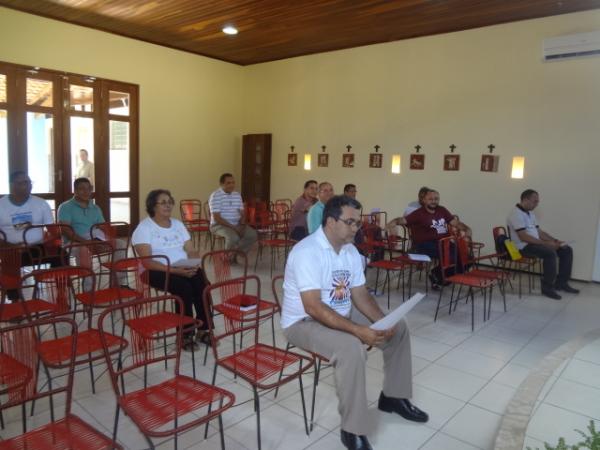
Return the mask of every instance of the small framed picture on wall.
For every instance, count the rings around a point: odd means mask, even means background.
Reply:
[[[445,154],[444,157],[444,162],[443,167],[444,171],[459,171],[460,165],[460,155],[456,154]]]
[[[384,155],[377,153],[370,153],[369,158],[369,167],[372,168],[382,168],[382,162],[383,164],[382,157]]]
[[[352,153],[344,153],[342,159],[342,167],[347,168],[353,168],[355,159],[354,156],[356,156]]]
[[[297,166],[298,162],[298,157],[297,159],[298,154],[294,153],[289,153],[288,156],[288,166]]]
[[[411,154],[410,159],[410,169],[413,170],[424,170],[425,159],[425,155],[424,154],[414,153],[416,154]]]
[[[329,155],[328,153],[319,153],[317,156],[317,163],[318,167],[328,167]]]

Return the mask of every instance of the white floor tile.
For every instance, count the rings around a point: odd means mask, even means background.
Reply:
[[[446,434],[441,432],[438,432],[428,440],[419,450],[480,450],[479,448],[472,445],[464,441],[459,440]]]
[[[443,432],[453,437],[485,450],[489,450],[493,449],[496,434],[499,428],[502,416],[488,411],[472,405],[466,405],[463,409],[456,414],[442,429]]]
[[[600,365],[574,358],[568,364],[566,368],[561,374],[561,378],[595,387],[600,387]],[[574,356],[577,357],[578,353]]]
[[[495,413],[502,415],[505,413],[506,408],[516,391],[516,389],[499,383],[489,382],[469,403]]]
[[[467,373],[433,363],[416,376],[414,378],[414,382],[427,388],[459,400],[468,401],[487,383],[487,380]]]
[[[407,421],[396,414],[382,412],[376,409],[371,409],[370,414],[375,417],[376,428],[369,437],[370,442],[374,448],[385,449],[390,449],[413,450],[418,448],[426,442],[436,431],[424,424],[419,424]]]
[[[502,384],[515,388],[519,387],[520,384],[526,379],[529,374],[531,369],[527,367],[511,362],[506,365],[503,368],[493,379],[493,381]]]
[[[434,429],[439,429],[464,406],[464,402],[424,387],[419,385],[414,385],[413,392],[412,403],[429,414],[429,420],[427,426]]]
[[[461,350],[458,348],[450,351],[445,355],[436,361],[437,364],[452,368],[487,379],[491,378],[497,374],[505,365],[504,361],[493,358],[477,353]]]
[[[569,444],[578,443],[581,437],[575,430],[585,430],[591,418],[578,414],[551,405],[541,404],[531,419],[527,429],[527,434],[533,438],[542,441],[551,443],[554,447],[557,444],[559,437],[564,437]]]
[[[504,342],[498,339],[495,339],[480,335],[476,335],[470,337],[458,346],[459,349],[476,353],[504,361],[508,361],[522,349],[522,345]]]
[[[417,356],[424,359],[432,362],[436,360],[452,349],[452,346],[445,344],[421,338],[417,336],[411,336],[411,346],[413,355]]]
[[[544,403],[568,410],[579,414],[594,418],[596,421],[600,420],[600,389],[562,379],[558,379],[544,400]],[[600,383],[600,378],[597,382]]]

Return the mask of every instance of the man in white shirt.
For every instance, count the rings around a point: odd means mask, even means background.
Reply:
[[[539,195],[535,190],[527,189],[521,194],[520,201],[513,209],[508,217],[507,222],[511,238],[523,256],[541,258],[543,262],[542,293],[549,298],[560,300],[561,296],[555,291],[559,290],[569,293],[579,294],[579,290],[572,287],[568,284],[571,275],[573,256],[572,248],[564,242],[554,238],[547,232],[541,229],[533,212],[539,202]],[[557,275],[557,257],[559,261]]]
[[[369,432],[368,407],[365,384],[366,346],[379,346],[383,352],[385,374],[383,388],[379,400],[379,409],[388,412],[395,412],[407,419],[418,422],[427,422],[428,415],[412,405],[408,399],[412,396],[412,383],[410,337],[406,323],[402,321],[394,328],[383,331],[372,330],[369,325],[385,316],[367,289],[360,255],[352,243],[355,235],[361,224],[360,215],[360,203],[346,196],[335,196],[328,201],[323,212],[322,226],[295,246],[290,253],[285,271],[284,286],[284,298],[281,319],[282,330],[289,342],[305,350],[317,353],[329,359],[334,367],[341,422],[341,441],[349,449],[371,449],[366,436]]]
[[[95,176],[94,165],[89,159],[89,154],[86,149],[82,149],[79,151],[80,155],[80,162],[76,170],[75,178],[87,178],[94,187],[95,184]]]
[[[225,241],[225,249],[238,249],[246,253],[257,240],[257,233],[253,228],[245,224],[244,209],[241,195],[234,191],[235,185],[235,180],[232,174],[226,173],[220,176],[220,188],[212,193],[209,198],[209,206],[211,214],[211,221],[210,228],[211,232],[224,237]]]

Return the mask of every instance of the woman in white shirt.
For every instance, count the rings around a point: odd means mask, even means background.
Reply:
[[[194,247],[190,235],[182,222],[171,217],[172,210],[175,202],[169,190],[158,189],[150,192],[146,199],[146,210],[149,216],[139,223],[132,236],[132,243],[137,254],[141,256],[158,255],[166,255],[169,259],[170,265],[168,292],[178,296],[184,301],[184,314],[193,318],[193,309],[197,319],[201,320],[203,324],[196,337],[200,342],[208,343],[208,336],[206,330],[208,326],[203,305],[202,293],[206,284],[205,277],[199,265],[187,266],[173,266],[179,261],[191,258],[200,258],[200,254]],[[167,266],[155,260],[145,265],[149,270],[149,281],[151,286],[158,288],[163,288],[165,281]],[[196,346],[193,333],[187,333],[184,337],[184,349],[190,350]]]

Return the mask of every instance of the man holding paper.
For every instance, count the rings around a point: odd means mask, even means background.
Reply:
[[[370,325],[385,316],[366,288],[361,258],[352,241],[361,224],[359,202],[346,196],[334,196],[325,205],[321,227],[294,247],[289,255],[284,278],[284,297],[281,323],[284,334],[289,342],[308,351],[317,353],[329,359],[334,368],[341,421],[341,441],[349,449],[371,449],[367,436],[370,431],[368,427],[365,366],[367,357],[366,346],[379,346],[383,352],[385,376],[378,409],[388,412],[396,412],[408,420],[425,423],[429,416],[408,401],[412,394],[412,378],[410,336],[406,323],[402,320],[394,327],[384,330],[371,329]]]
[[[520,201],[512,210],[507,220],[511,238],[523,256],[541,258],[543,262],[542,294],[557,301],[562,298],[555,290],[561,290],[568,293],[578,294],[579,290],[572,287],[568,284],[571,275],[573,256],[572,248],[566,243],[555,238],[539,227],[536,217],[533,211],[539,203],[539,193],[532,189],[527,189],[521,193]],[[557,257],[559,261],[557,274]]]

